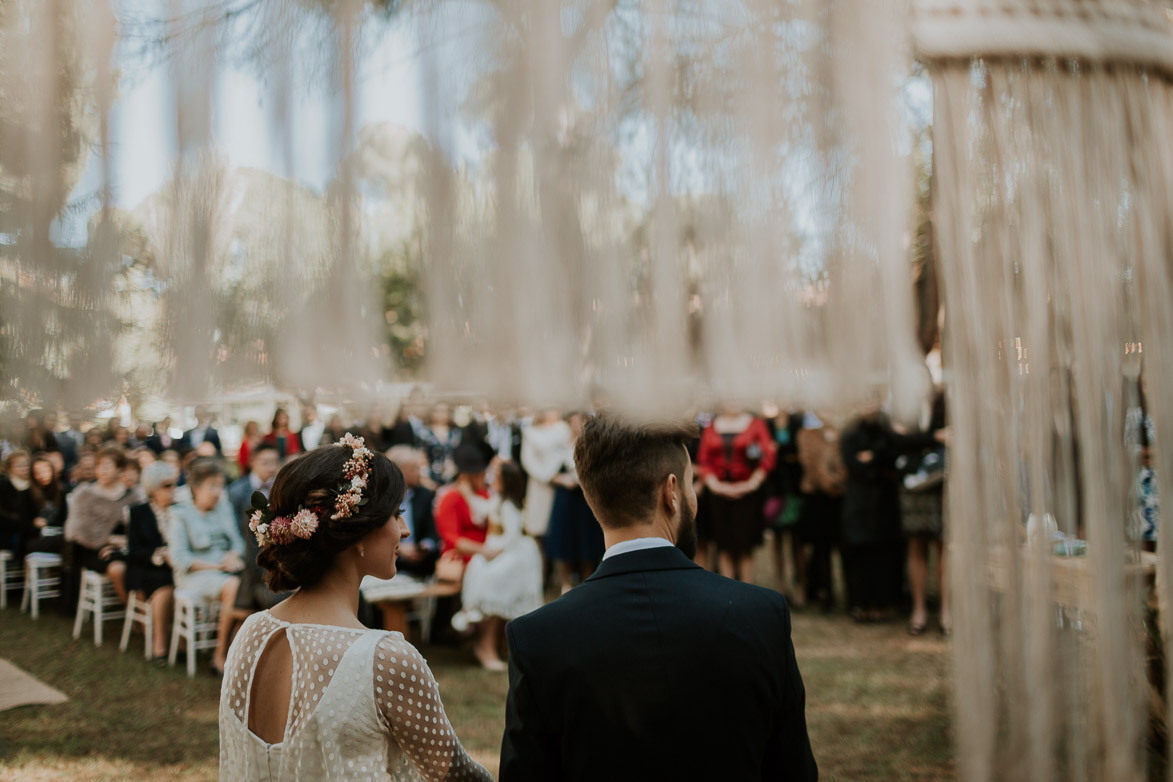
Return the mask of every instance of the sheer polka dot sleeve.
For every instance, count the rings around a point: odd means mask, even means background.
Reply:
[[[378,644],[374,660],[374,689],[380,715],[388,730],[426,782],[492,781],[492,777],[485,768],[470,758],[460,743],[445,713],[435,679],[420,653],[399,634],[386,635]]]

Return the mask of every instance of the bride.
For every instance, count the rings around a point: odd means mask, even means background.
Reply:
[[[394,576],[398,543],[408,532],[398,510],[406,492],[402,474],[390,461],[366,448],[362,439],[347,434],[338,444],[321,447],[285,466],[277,476],[268,501],[255,493],[249,522],[260,547],[258,563],[267,570],[267,583],[276,592],[298,590],[293,596],[272,609],[246,619],[228,654],[220,705],[220,777],[227,780],[492,780],[488,772],[465,753],[446,716],[434,677],[420,654],[401,634],[367,629],[356,619],[360,583],[365,574],[385,579]]]

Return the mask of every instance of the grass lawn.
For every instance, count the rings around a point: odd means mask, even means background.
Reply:
[[[85,634],[78,643],[71,640],[71,621],[50,612],[35,622],[12,608],[0,613],[0,655],[67,694],[71,701],[57,706],[29,706],[0,713],[0,780],[152,780],[216,780],[218,681],[207,674],[204,657],[198,677],[189,681],[180,668],[158,670],[141,660],[141,637],[133,637],[131,652],[119,654],[114,622],[108,625],[106,645],[96,649]],[[807,690],[807,722],[823,780],[952,780],[954,773],[947,672],[947,645],[937,634],[910,638],[899,623],[859,627],[848,619],[807,613],[794,616],[794,639]],[[445,705],[463,743],[476,758],[495,772],[503,721],[506,675],[486,673],[474,665],[471,653],[433,646],[422,650],[439,679]]]

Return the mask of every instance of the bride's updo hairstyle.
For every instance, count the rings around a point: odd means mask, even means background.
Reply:
[[[370,457],[366,485],[362,492],[364,501],[351,516],[331,520],[339,486],[345,482],[344,469],[352,454],[351,447],[340,445],[325,445],[295,459],[281,468],[276,477],[269,498],[269,511],[276,516],[294,516],[302,508],[318,509],[319,524],[308,538],[297,537],[286,543],[270,543],[260,548],[256,563],[266,571],[265,581],[271,590],[278,593],[311,586],[319,581],[331,566],[336,556],[385,523],[397,512],[405,496],[406,488],[402,472],[381,453],[373,452]]]

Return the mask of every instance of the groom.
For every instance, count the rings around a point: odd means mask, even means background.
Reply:
[[[817,770],[806,731],[803,686],[790,637],[788,606],[778,593],[713,575],[694,564],[696,499],[686,444],[696,436],[692,425],[641,426],[613,415],[601,414],[589,420],[575,447],[575,460],[585,496],[603,528],[607,551],[595,575],[560,599],[507,624],[510,684],[501,757],[500,782],[567,780],[817,780]]]

